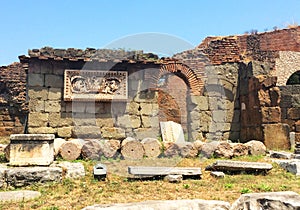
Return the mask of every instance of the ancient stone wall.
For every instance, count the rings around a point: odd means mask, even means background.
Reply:
[[[13,63],[12,65],[0,67],[0,136],[7,136],[13,133],[24,133],[24,127],[26,120],[27,111],[26,100],[26,74],[22,67],[21,63]]]
[[[281,118],[284,123],[288,124],[290,128],[290,132],[296,133],[295,134],[295,140],[296,142],[300,142],[300,85],[288,85],[286,86],[280,86],[281,94],[282,96],[280,105],[282,112]]]

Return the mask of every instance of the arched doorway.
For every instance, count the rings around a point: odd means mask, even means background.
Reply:
[[[181,124],[185,133],[187,138],[190,140],[191,134],[191,125],[190,121],[191,117],[189,111],[189,104],[191,95],[198,96],[202,94],[204,84],[201,79],[199,79],[193,70],[184,64],[172,61],[165,64],[162,64],[159,71],[157,75],[153,75],[152,79],[153,78],[156,84],[156,88],[158,88],[158,97],[159,113],[160,121],[168,121],[170,120]]]
[[[289,79],[287,81],[286,85],[300,85],[300,70],[295,72],[289,77]]]

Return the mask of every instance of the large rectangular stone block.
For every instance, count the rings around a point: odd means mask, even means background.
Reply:
[[[291,146],[289,138],[289,125],[287,124],[282,124],[278,123],[280,124],[263,124],[263,131],[264,139],[263,139],[265,146],[269,149],[281,149],[288,150],[292,147]]]
[[[52,134],[14,134],[10,136],[10,153],[9,151],[10,159],[9,164],[15,166],[21,166],[38,165],[45,166],[49,165],[53,162],[54,158],[54,153],[53,144],[55,136]]]
[[[44,74],[29,74],[28,77],[28,81],[27,83],[29,87],[34,87],[38,86],[39,87],[43,87],[44,85]]]
[[[265,123],[277,123],[281,121],[281,111],[280,107],[263,107],[262,109],[261,107],[262,115],[262,122]]]
[[[55,88],[62,88],[63,86],[63,76],[48,74],[46,74],[45,77],[45,85],[46,87]]]
[[[289,109],[288,110],[288,118],[291,119],[296,120],[300,119],[300,108],[291,108]]]

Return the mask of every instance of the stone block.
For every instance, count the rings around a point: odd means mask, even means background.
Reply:
[[[117,120],[117,124],[119,127],[128,128],[134,128],[132,129],[139,128],[141,125],[141,120],[139,116],[133,115],[122,115],[124,116],[119,116]]]
[[[278,165],[289,172],[290,172],[296,175],[296,176],[300,176],[300,160],[296,159],[292,160],[279,160],[275,161]]]
[[[72,126],[73,124],[73,119],[71,114],[52,112],[54,113],[49,113],[48,118],[48,122],[50,127],[55,127]]]
[[[114,121],[110,115],[109,116],[107,115],[97,115],[96,118],[96,125],[102,128],[103,127],[113,127],[114,125]]]
[[[23,166],[38,165],[45,166],[49,165],[53,162],[54,158],[54,151],[53,144],[55,136],[52,134],[14,134],[10,136],[10,146],[9,155],[10,157],[9,164],[13,166]]]
[[[52,74],[53,70],[53,66],[52,62],[51,62],[47,60],[48,61],[41,61],[41,73],[46,74]]]
[[[62,177],[62,172],[63,172],[62,168],[58,167],[19,167],[17,168],[10,168],[7,172],[7,177],[6,179],[8,186],[19,187],[21,187],[29,185],[38,183],[55,182],[60,182]]]
[[[47,126],[48,118],[49,117],[48,113],[41,113],[31,112],[33,113],[29,113],[28,120],[28,126],[31,127],[45,127]]]
[[[49,88],[63,88],[64,86],[63,81],[63,77],[59,75],[46,74],[45,77],[45,86]]]
[[[215,122],[225,122],[226,120],[226,111],[224,110],[214,110],[216,111],[212,111],[212,120]]]
[[[81,113],[85,112],[86,108],[86,103],[82,102],[74,101],[70,102],[67,102],[66,105],[66,112]]]
[[[291,147],[289,137],[289,125],[285,124],[263,124],[263,139],[265,146],[269,149],[276,149],[289,150]]]
[[[58,128],[57,131],[57,135],[60,137],[65,138],[69,138],[73,135],[72,134],[73,127],[61,127],[63,128]]]
[[[299,209],[300,207],[300,201],[299,203],[300,198],[299,194],[289,191],[284,191],[282,192],[278,192],[256,193],[249,193],[241,195],[239,199],[234,202],[229,209],[230,210],[249,210],[270,209],[279,209],[283,210],[284,209]]]
[[[159,135],[159,129],[145,128],[137,128],[139,129],[134,129],[134,134],[138,140],[141,140],[147,138],[157,138]]]
[[[97,126],[75,126],[74,128],[73,126],[72,137],[85,138],[100,138],[101,136],[100,128]]]
[[[300,108],[289,108],[288,111],[288,117],[289,119],[298,120],[300,119]]]
[[[272,169],[272,164],[260,162],[247,162],[239,161],[221,160],[217,160],[216,162],[208,166],[207,166],[205,170],[213,171],[236,172],[242,172],[240,173],[247,172],[253,172],[255,173],[260,172],[264,173]]]
[[[292,98],[292,105],[291,103],[292,107],[296,108],[300,108],[300,94],[296,94],[298,95],[293,95]]]
[[[31,99],[28,106],[30,112],[44,112],[45,110],[45,104],[43,100],[33,99]]]
[[[47,88],[39,87],[29,87],[28,92],[28,96],[30,99],[30,100],[34,99],[41,100],[47,100],[48,96],[48,90]]]
[[[255,155],[265,155],[266,153],[266,146],[260,141],[252,140],[248,142],[243,145],[248,146],[249,152],[249,154],[254,156]]]
[[[146,116],[142,116],[142,127],[148,128],[159,129],[159,119],[156,115],[156,117]]]
[[[57,133],[57,129],[50,127],[28,127],[28,133],[31,134],[55,134]]]
[[[62,96],[62,92],[61,94],[62,89],[60,88],[49,88],[48,96],[48,100],[61,100]]]
[[[44,74],[28,74],[28,81],[27,83],[29,87],[43,87],[45,83],[44,82]]]
[[[140,106],[140,113],[143,115],[156,116],[158,114],[159,108],[157,104],[141,103]]]
[[[128,102],[126,109],[129,114],[134,115],[140,115],[140,110],[139,106],[140,107],[139,103],[137,103],[133,101],[132,100],[129,104]]]
[[[85,170],[83,164],[78,162],[79,163],[73,163],[65,161],[60,163],[56,165],[61,168],[62,168],[65,173],[63,174],[63,178],[67,178],[76,179],[81,178],[85,176]]]
[[[103,138],[112,139],[125,139],[126,137],[125,130],[121,128],[109,127],[105,127],[101,128],[101,133]]]
[[[55,112],[60,112],[61,110],[61,106],[60,101],[45,101],[45,112],[50,112],[48,113]]]
[[[207,111],[208,109],[208,97],[204,96],[193,96],[192,94],[191,98],[191,102],[196,105],[198,105],[196,106],[200,109],[199,110],[203,111]]]
[[[281,122],[281,111],[280,107],[263,107],[261,108],[262,116],[262,122],[265,123],[276,123]]]

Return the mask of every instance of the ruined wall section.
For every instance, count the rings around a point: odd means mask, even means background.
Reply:
[[[291,138],[294,134],[295,136],[295,140],[298,144],[300,141],[300,85],[289,85],[285,86],[280,86],[282,97],[280,105],[282,112],[281,118],[284,123],[288,124],[290,128],[290,132],[292,133]]]
[[[13,133],[24,133],[24,127],[26,120],[27,111],[26,98],[26,74],[22,67],[21,63],[13,63],[12,65],[0,67],[0,136],[7,136]]]
[[[158,114],[157,95],[155,92],[140,92],[140,86],[143,81],[143,73],[137,73],[141,69],[157,67],[159,65],[143,64],[136,63],[134,64],[110,62],[89,61],[91,62],[64,60],[57,60],[51,58],[43,59],[33,57],[29,59],[28,80],[29,113],[28,120],[28,133],[52,133],[59,137],[70,138],[78,137],[83,138],[125,139],[128,135],[139,138],[148,137],[157,137],[159,130]],[[64,69],[87,70],[127,71],[129,75],[135,75],[129,78],[133,81],[128,83],[129,93],[129,97],[127,101],[122,102],[68,101],[63,101],[64,83]]]

